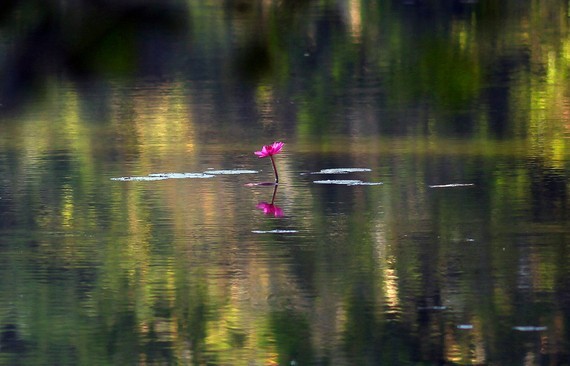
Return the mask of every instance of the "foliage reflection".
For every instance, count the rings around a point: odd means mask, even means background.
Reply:
[[[570,100],[567,79],[570,63],[567,3],[526,1],[418,2],[414,4],[364,0],[327,2],[306,1],[174,2],[149,16],[148,9],[113,8],[106,22],[98,23],[88,0],[67,10],[56,1],[30,14],[22,1],[1,4],[2,83],[0,87],[0,294],[0,364],[194,364],[198,365],[353,364],[561,364],[568,361],[570,315],[568,245]],[[262,141],[282,137],[289,142],[279,161],[283,183],[268,204],[265,194],[244,185],[246,177],[225,175],[212,179],[117,182],[111,177],[144,176],[153,172],[206,172],[210,169],[264,169],[250,153]],[[385,183],[379,186],[314,185],[305,173],[347,166],[371,169],[350,173],[350,179]],[[290,231],[263,230],[264,236],[251,233],[277,224]],[[270,221],[256,207],[280,219]]]

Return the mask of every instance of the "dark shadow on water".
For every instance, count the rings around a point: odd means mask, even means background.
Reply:
[[[69,4],[50,1],[31,0],[21,2],[9,1],[0,5],[0,29],[19,28],[10,41],[12,46],[6,57],[0,61],[0,113],[19,109],[31,96],[43,94],[51,77],[65,76],[77,80],[111,76],[131,77],[141,72],[140,47],[149,41],[148,33],[184,34],[189,22],[187,6],[181,1],[139,3],[130,1],[114,2],[99,0],[79,0]],[[30,16],[30,9],[34,10],[34,16]],[[154,54],[149,56],[155,58]]]

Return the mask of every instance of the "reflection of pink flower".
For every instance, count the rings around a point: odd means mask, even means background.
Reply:
[[[260,151],[255,151],[254,154],[258,156],[260,158],[270,157],[279,153],[280,153],[281,150],[284,144],[283,142],[275,142],[271,145],[264,145]]]
[[[283,211],[279,206],[265,202],[260,202],[256,207],[259,209],[263,210],[264,214],[267,215],[274,215],[274,217],[283,217],[284,215]]]

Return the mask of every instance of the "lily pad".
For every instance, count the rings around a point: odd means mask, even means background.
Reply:
[[[472,183],[468,183],[466,184],[451,184],[433,185],[429,185],[429,188],[446,188],[463,187],[472,187],[476,185]]]
[[[163,177],[166,179],[179,179],[196,178],[200,179],[201,178],[211,178],[215,176],[211,174],[201,173],[152,173],[154,174],[149,174],[149,177]]]
[[[266,187],[271,186],[273,187],[278,186],[278,183],[272,182],[249,182],[251,183],[246,183],[245,186],[250,187],[254,187],[261,186]]]
[[[418,310],[431,310],[440,311],[445,310],[448,308],[445,306],[438,306],[436,305],[434,306],[418,307]]]
[[[368,186],[373,185],[381,185],[384,183],[380,182],[364,182],[360,180],[316,180],[318,181],[313,181],[313,183],[318,184],[328,184],[345,185],[349,186],[366,185]]]
[[[126,177],[110,178],[110,180],[115,181],[153,181],[169,179],[167,177],[153,176],[135,176],[133,177]]]
[[[273,230],[270,230],[266,231],[262,230],[253,230],[252,233],[260,234],[271,233],[283,234],[298,233],[298,230],[288,230],[277,229]]]
[[[474,328],[475,327],[471,324],[459,324],[461,325],[457,325],[457,329],[464,330],[470,330]]]
[[[513,327],[513,329],[518,331],[525,332],[534,332],[543,331],[547,330],[547,327],[545,326],[517,326]]]
[[[234,170],[209,170],[204,172],[204,174],[211,175],[228,175],[247,174],[255,174],[259,172],[255,170],[236,169]]]
[[[200,178],[210,178],[214,177],[214,175],[202,173],[153,173],[146,176],[135,176],[114,178],[110,178],[111,180],[116,181],[154,181],[170,179],[177,179]]]
[[[330,169],[323,169],[317,172],[312,172],[309,174],[345,174],[357,172],[369,172],[372,170],[368,168],[332,168]]]

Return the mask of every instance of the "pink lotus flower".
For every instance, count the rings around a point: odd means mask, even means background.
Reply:
[[[260,151],[255,151],[254,154],[258,156],[260,158],[269,157],[271,160],[275,176],[275,184],[278,184],[278,174],[275,163],[273,157],[273,155],[279,154],[284,144],[283,142],[275,142],[271,145],[264,145]]]
[[[269,203],[265,202],[260,202],[256,207],[264,211],[262,212],[266,215],[272,215],[275,217],[283,217],[284,215],[283,211],[279,206]]]
[[[275,142],[271,145],[264,145],[260,151],[255,151],[254,154],[258,156],[260,158],[270,157],[279,153],[280,153],[281,150],[284,144],[283,142]]]

